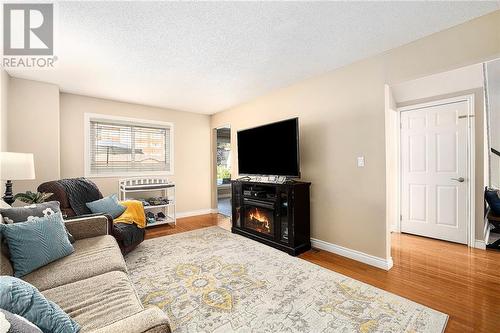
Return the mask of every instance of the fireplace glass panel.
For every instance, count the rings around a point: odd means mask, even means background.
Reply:
[[[288,243],[289,237],[289,232],[288,227],[289,223],[288,218],[288,197],[287,193],[281,193],[281,205],[280,209],[281,213],[281,225],[280,240],[285,243]]]
[[[267,235],[273,235],[274,229],[273,222],[273,212],[272,210],[260,207],[248,207],[245,213],[244,224],[246,228]]]
[[[237,184],[233,184],[232,199],[232,201],[234,225],[238,227],[241,227],[241,220],[240,213],[242,208],[241,207],[241,185]]]

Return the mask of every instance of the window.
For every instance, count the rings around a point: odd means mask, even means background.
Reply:
[[[173,174],[173,163],[172,159],[173,153],[173,127],[172,123],[142,121],[133,119],[86,114],[86,176],[146,175],[159,174]]]

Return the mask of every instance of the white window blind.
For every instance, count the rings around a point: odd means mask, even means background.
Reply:
[[[90,119],[89,122],[89,170],[92,175],[133,174],[142,174],[163,172],[170,173],[172,169],[171,153],[171,134],[172,130],[171,126],[165,126],[142,124],[135,124],[103,119]]]

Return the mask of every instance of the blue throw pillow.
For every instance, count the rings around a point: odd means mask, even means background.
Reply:
[[[92,213],[97,214],[107,214],[112,215],[113,219],[118,217],[123,214],[126,209],[126,207],[120,204],[117,199],[116,194],[91,202],[85,204],[90,209]]]
[[[0,232],[8,246],[10,254],[10,259],[13,265],[14,271],[14,276],[21,277],[51,262],[66,256],[72,253],[74,249],[68,239],[61,214],[55,214],[40,218],[35,221],[22,222],[13,224],[0,224]]]
[[[67,315],[58,305],[47,299],[39,292],[37,288],[26,282],[17,278],[8,276],[0,276],[0,308],[23,317],[38,327],[45,333],[72,333],[79,332],[80,326]]]

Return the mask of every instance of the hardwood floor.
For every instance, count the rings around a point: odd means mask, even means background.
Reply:
[[[405,234],[392,234],[392,255],[395,265],[389,272],[324,251],[312,249],[299,257],[324,267],[446,313],[450,316],[446,332],[500,332],[500,251],[471,249],[462,245]],[[230,226],[229,218],[213,214],[179,219],[176,227],[160,226],[148,229],[146,237],[151,238],[217,225],[229,230]]]
[[[231,222],[229,218],[222,215],[216,214],[209,214],[205,215],[202,215],[191,217],[177,219],[177,226],[165,225],[161,225],[153,227],[146,229],[146,239],[164,236],[198,229],[217,225],[225,229],[230,230],[231,226]]]

